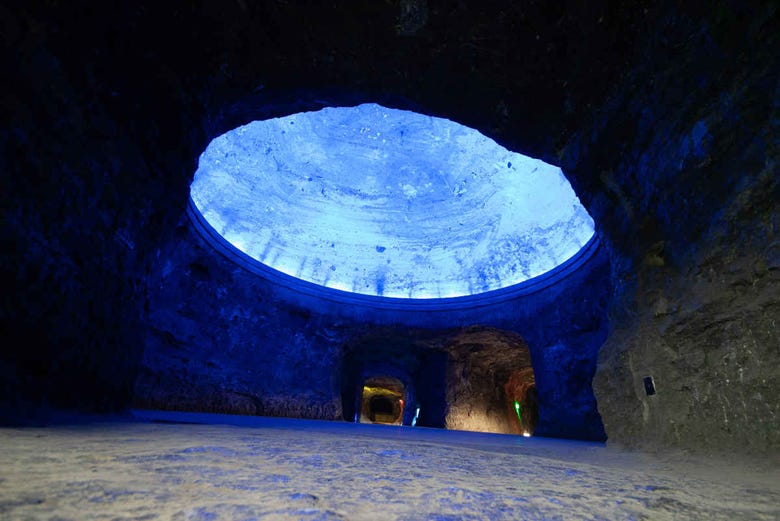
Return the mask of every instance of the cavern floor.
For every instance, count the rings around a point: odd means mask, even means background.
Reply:
[[[717,460],[698,460],[682,455],[659,457],[623,452],[600,444],[450,431],[328,422],[136,411],[135,417],[96,421],[73,421],[52,427],[0,428],[0,519],[243,519],[366,520],[387,519],[422,520],[527,519],[780,519],[780,473],[772,461],[754,467]]]

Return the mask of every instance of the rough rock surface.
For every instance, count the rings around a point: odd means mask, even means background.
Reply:
[[[112,411],[130,405],[138,369],[149,338],[158,335],[158,348],[167,336],[149,305],[172,240],[184,209],[196,159],[211,138],[248,121],[321,106],[373,101],[448,118],[480,130],[508,147],[561,166],[596,223],[611,264],[610,336],[602,349],[595,389],[610,440],[631,444],[765,453],[778,451],[778,200],[778,11],[774,2],[739,3],[723,0],[701,6],[671,2],[537,3],[429,2],[365,2],[348,10],[338,4],[211,2],[97,4],[93,2],[8,2],[0,6],[0,52],[7,71],[1,98],[0,157],[2,218],[0,268],[5,288],[0,320],[6,334],[0,360],[2,420],[16,420],[48,406]],[[540,394],[540,415],[566,417],[553,398],[571,384],[590,386],[591,365],[570,354],[570,346],[516,307],[528,324],[520,333],[530,346]],[[595,331],[585,344],[606,336],[602,310],[587,318],[549,305],[546,315],[569,327]],[[220,386],[234,388],[231,373],[211,377],[209,390],[191,394],[205,408]],[[178,317],[175,304],[167,311],[179,330],[199,326],[204,316]],[[224,395],[243,411],[258,410],[252,398]],[[645,397],[640,380],[649,374],[657,380],[657,395]],[[328,386],[318,369],[305,377]],[[316,344],[329,327],[306,338]],[[192,288],[172,299],[189,302]]]
[[[496,435],[427,429],[264,418],[220,418],[215,415],[168,416],[153,412],[150,417],[175,421],[224,423],[218,425],[123,422],[56,426],[48,428],[0,429],[0,480],[0,515],[5,519],[111,519],[231,520],[235,519],[306,520],[439,520],[443,519],[538,520],[563,519],[602,520],[668,519],[771,520],[780,515],[780,490],[777,470],[761,465],[750,469],[724,461],[706,462],[690,458],[663,459],[624,453],[593,443]]]
[[[602,348],[594,387],[610,439],[634,446],[677,446],[708,450],[713,448],[757,452],[780,449],[780,404],[775,390],[780,386],[780,302],[777,295],[780,278],[780,177],[777,172],[780,155],[780,70],[777,58],[777,35],[767,29],[775,13],[769,12],[752,17],[739,34],[724,12],[711,13],[705,18],[712,25],[702,25],[697,13],[665,17],[662,32],[645,45],[642,64],[627,74],[595,118],[591,130],[578,135],[563,153],[563,164],[571,162],[575,170],[587,165],[596,168],[605,190],[586,203],[594,212],[608,242],[615,286],[610,336]],[[646,395],[642,379],[651,375],[658,389],[655,395]],[[618,134],[624,140],[621,148],[614,147]],[[593,162],[610,153],[610,162]]]
[[[383,310],[329,303],[281,288],[216,253],[184,217],[175,235],[160,251],[161,266],[149,276],[148,333],[132,400],[136,407],[325,419],[353,419],[355,393],[367,376],[396,376],[423,401],[421,425],[513,433],[513,411],[506,409],[505,386],[511,373],[533,365],[539,403],[540,434],[600,440],[605,437],[590,385],[595,369],[598,349],[605,337],[609,270],[602,253],[598,250],[582,269],[536,293],[493,305],[461,310],[462,317],[448,311]]]
[[[460,430],[505,433],[513,433],[518,431],[516,413],[511,407],[511,399],[506,393],[505,387],[512,374],[532,367],[531,354],[521,336],[499,331],[475,329],[462,332],[451,341],[449,347],[452,362],[447,366],[448,376],[447,403],[449,408],[446,421],[447,428]]]

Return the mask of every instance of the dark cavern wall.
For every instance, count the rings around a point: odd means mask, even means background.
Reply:
[[[382,335],[398,339],[414,334],[408,353],[453,353],[456,336],[475,327],[517,335],[528,344],[539,402],[538,434],[598,439],[602,420],[609,442],[651,448],[776,453],[780,447],[778,404],[780,242],[778,238],[780,187],[777,173],[780,93],[777,2],[714,2],[700,8],[678,2],[457,3],[407,0],[371,3],[191,2],[104,4],[89,2],[4,2],[0,7],[0,34],[6,81],[2,89],[2,261],[5,296],[1,314],[6,339],[0,357],[2,421],[20,422],[56,407],[116,412],[132,405],[335,419],[345,417],[342,383],[347,359]],[[588,269],[536,295],[475,313],[426,316],[426,323],[401,313],[376,314],[298,298],[224,259],[195,234],[186,217],[189,185],[201,151],[218,134],[254,119],[306,108],[367,100],[410,108],[474,127],[505,146],[561,166],[596,223],[601,248]],[[657,393],[648,397],[642,380],[652,375]],[[503,390],[523,388],[521,379]]]
[[[776,36],[762,33],[775,12],[713,10],[661,17],[657,31],[641,46],[641,62],[627,73],[584,131],[577,134],[560,156],[578,184],[577,169],[588,168],[601,186],[586,205],[608,231],[616,293],[612,308],[611,335],[601,350],[594,387],[609,436],[628,444],[650,446],[716,447],[757,452],[778,445],[777,401],[769,396],[776,394],[780,348],[777,320],[780,315],[777,292],[780,245],[777,240],[780,197],[777,164],[780,111]],[[648,397],[642,380],[649,375],[654,380],[658,393]],[[583,186],[582,193],[595,193]]]

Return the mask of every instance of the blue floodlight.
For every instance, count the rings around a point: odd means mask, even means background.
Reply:
[[[360,294],[417,299],[458,297],[511,286],[545,273],[575,255],[594,236],[594,224],[559,168],[508,150],[477,131],[448,120],[371,104],[327,109],[249,123],[215,138],[201,156],[190,191],[196,209],[217,233],[252,259],[286,274],[318,285]]]

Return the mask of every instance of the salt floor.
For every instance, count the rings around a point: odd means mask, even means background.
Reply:
[[[780,472],[775,461],[752,462],[697,459],[684,453],[662,456],[625,452],[601,444],[416,428],[298,420],[144,411],[134,411],[133,418],[77,418],[48,427],[0,428],[0,519],[265,520],[551,520],[780,519]]]

